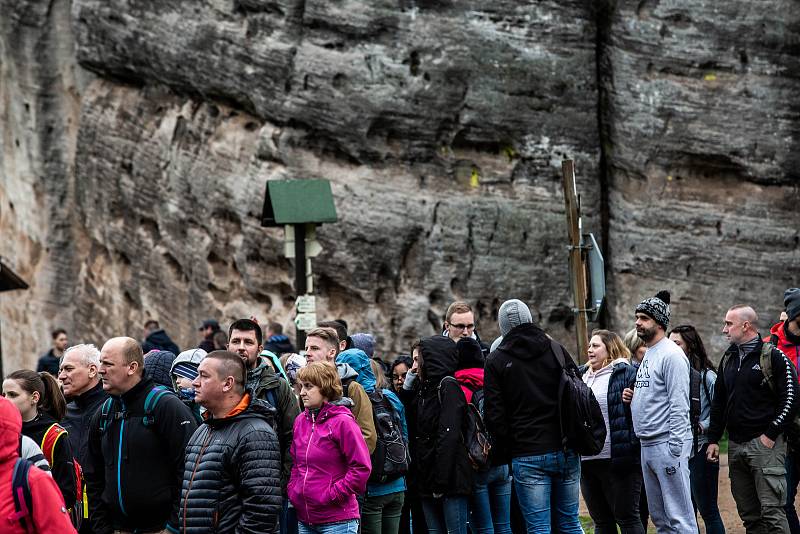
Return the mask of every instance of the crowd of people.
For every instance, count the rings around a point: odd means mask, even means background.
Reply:
[[[747,533],[799,533],[794,503],[800,472],[797,359],[800,355],[800,288],[786,290],[782,319],[762,337],[757,314],[751,306],[735,305],[726,312],[722,331],[731,344],[714,366],[694,325],[670,326],[670,295],[664,291],[642,301],[634,310],[635,327],[623,335],[596,329],[588,341],[587,363],[579,368],[567,351],[538,325],[526,303],[512,298],[498,309],[499,336],[490,346],[479,337],[472,307],[457,301],[447,309],[441,334],[419,339],[390,364],[376,354],[373,334],[349,332],[344,320],[324,321],[306,333],[305,346],[297,352],[277,322],[264,328],[253,318],[235,320],[225,332],[214,319],[202,322],[200,346],[181,351],[154,319],[145,323],[143,340],[114,336],[98,348],[90,343],[69,346],[65,330],[53,331],[53,349],[40,358],[37,371],[21,369],[4,376],[0,406],[0,518],[7,533],[132,533],[431,534],[582,533],[578,501],[582,494],[597,533],[643,534],[651,520],[658,533],[695,533],[699,516],[709,534],[725,533],[718,506],[720,446],[727,440],[731,491]],[[605,437],[591,455],[580,455],[565,431],[564,383],[571,378],[581,384],[602,416]]]

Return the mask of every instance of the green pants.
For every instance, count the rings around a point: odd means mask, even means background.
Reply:
[[[786,445],[783,436],[779,436],[773,448],[769,449],[763,445],[758,437],[745,443],[736,443],[730,440],[728,459],[732,494],[736,503],[738,512],[748,534],[789,534],[789,529],[783,506],[786,500],[787,489],[785,474],[785,465]]]
[[[361,514],[361,530],[362,534],[396,534],[398,533],[405,492],[400,492],[379,496],[368,496],[364,498]]]

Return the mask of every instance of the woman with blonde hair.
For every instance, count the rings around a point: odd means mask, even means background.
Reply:
[[[364,493],[371,470],[370,455],[360,429],[350,410],[353,401],[342,397],[343,390],[336,368],[325,362],[313,362],[298,370],[297,379],[301,386],[300,396],[305,409],[295,420],[291,453],[294,461],[288,486],[289,499],[297,512],[300,534],[356,534],[359,529],[360,512],[356,496]]]
[[[601,408],[607,430],[606,441],[600,453],[594,456],[581,457],[581,491],[595,525],[595,533],[600,534],[617,533],[617,524],[623,534],[645,534],[639,514],[639,499],[642,482],[639,442],[634,433],[629,404],[624,404],[621,393],[635,381],[636,370],[629,362],[630,353],[620,337],[615,333],[605,330],[594,330],[589,343],[588,353],[589,363],[583,377],[584,382],[591,388]]]

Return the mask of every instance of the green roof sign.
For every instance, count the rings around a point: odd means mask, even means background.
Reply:
[[[296,224],[313,223],[319,224],[337,222],[337,216],[331,188],[329,180],[320,179],[307,180],[273,180],[267,182],[265,200],[262,215],[262,226],[280,226]]]

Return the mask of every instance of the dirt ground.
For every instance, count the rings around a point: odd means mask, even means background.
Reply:
[[[726,453],[720,456],[720,466],[719,489],[718,501],[722,519],[728,534],[744,534],[745,532],[736,510],[736,506],[730,490],[730,480],[728,474],[728,458]],[[588,511],[581,499],[580,515],[584,516],[588,516]],[[698,515],[698,519],[701,533],[705,533],[702,519]],[[650,531],[654,532],[651,522],[650,527]]]

